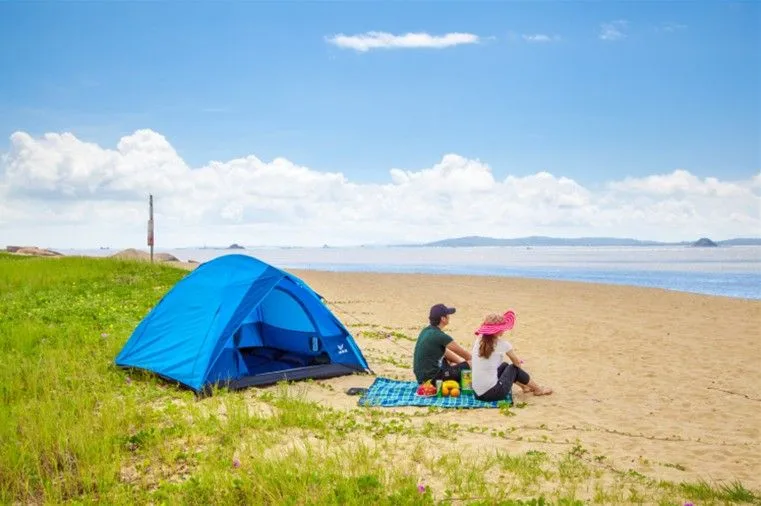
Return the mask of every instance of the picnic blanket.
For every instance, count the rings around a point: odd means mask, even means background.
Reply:
[[[418,384],[413,381],[401,381],[378,377],[362,396],[358,400],[358,406],[380,406],[384,407],[403,406],[434,406],[444,408],[497,408],[502,401],[486,402],[477,400],[472,392],[463,392],[459,397],[425,397],[416,395]],[[507,402],[512,403],[512,398],[508,397]]]

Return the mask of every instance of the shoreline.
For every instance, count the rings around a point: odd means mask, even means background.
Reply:
[[[161,250],[154,253],[156,264],[168,264],[187,270],[218,257],[231,254],[241,254],[254,257],[285,271],[352,272],[365,273],[473,276],[477,277],[561,281],[596,285],[652,288],[680,293],[696,294],[740,300],[761,300],[761,261],[755,269],[755,260],[748,264],[748,252],[744,253],[741,268],[731,258],[721,261],[711,260],[717,264],[712,270],[688,270],[689,266],[696,263],[681,263],[673,260],[656,263],[651,261],[635,262],[618,262],[589,260],[589,264],[572,263],[568,265],[548,263],[540,265],[530,264],[484,264],[477,258],[469,263],[461,258],[452,263],[442,263],[441,251],[431,252],[435,256],[430,263],[410,263],[409,259],[391,258],[378,258],[372,263],[373,258],[335,256],[338,250],[328,251],[331,256],[309,261],[299,257],[279,256],[270,259],[264,252],[257,253],[249,250],[230,250],[198,261],[191,258],[177,258],[175,250]],[[149,261],[149,254],[143,250],[128,249],[106,255],[101,252],[65,250],[63,256],[78,256],[92,258],[120,258],[126,260]],[[40,252],[49,251],[32,248]],[[41,254],[32,256],[50,256]]]
[[[313,248],[289,249],[267,248],[234,250],[160,249],[182,261],[194,260],[204,262],[223,255],[236,254],[252,256],[281,269],[316,270],[335,272],[363,272],[451,274],[567,280],[618,285],[655,287],[689,293],[698,293],[742,299],[761,300],[761,246],[742,246],[722,248],[576,247],[539,247],[529,250],[513,247],[431,248]],[[77,253],[100,257],[104,251],[81,251]],[[74,250],[61,252],[70,255]]]
[[[284,271],[295,273],[299,272],[304,273],[312,272],[329,273],[339,273],[392,275],[427,276],[452,276],[486,278],[510,279],[543,282],[571,283],[575,284],[611,287],[631,287],[631,288],[671,292],[680,294],[695,295],[742,301],[761,301],[761,297],[749,297],[692,291],[648,285],[585,280],[566,278],[535,277],[517,274],[496,274],[488,272],[477,273],[465,272],[446,272],[442,271],[430,272],[387,270],[363,270],[359,267],[350,269],[322,268],[302,268],[279,268]],[[192,270],[202,264],[183,261],[174,261],[170,262],[159,262],[162,264],[171,265],[184,270]]]

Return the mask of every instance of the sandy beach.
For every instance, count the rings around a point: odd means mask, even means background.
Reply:
[[[447,331],[461,343],[470,347],[474,330],[485,313],[513,308],[518,318],[510,339],[530,372],[540,383],[552,386],[556,393],[542,398],[517,393],[517,400],[528,404],[508,419],[493,408],[431,415],[462,424],[517,429],[513,439],[487,439],[481,434],[465,435],[456,442],[468,451],[481,452],[496,449],[525,452],[532,449],[559,454],[578,444],[607,464],[621,470],[634,470],[651,478],[674,480],[742,481],[745,486],[761,490],[761,370],[758,366],[761,355],[761,302],[671,292],[662,290],[523,279],[441,275],[408,275],[293,271],[327,299],[335,313],[352,330],[374,372],[380,376],[412,380],[411,361],[413,341],[386,335],[394,331],[415,340],[431,305],[440,301],[458,308]],[[374,377],[351,376],[329,380],[336,389],[308,387],[308,396],[342,410],[356,408],[356,398],[342,393],[347,386],[370,386]],[[401,408],[413,413],[417,408]]]

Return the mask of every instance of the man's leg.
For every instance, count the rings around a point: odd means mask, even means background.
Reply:
[[[461,374],[463,370],[469,369],[469,365],[465,361],[457,364],[453,365],[442,363],[442,380],[454,380],[459,383],[461,380]]]

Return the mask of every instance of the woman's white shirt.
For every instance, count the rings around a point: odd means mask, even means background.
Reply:
[[[472,351],[472,387],[476,394],[481,395],[497,384],[498,378],[497,369],[504,361],[504,354],[508,352],[512,349],[512,345],[507,341],[497,339],[494,350],[487,360],[479,355],[479,349],[481,341],[480,335],[475,341]]]

